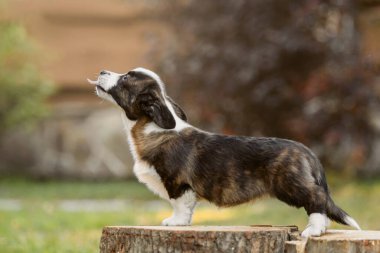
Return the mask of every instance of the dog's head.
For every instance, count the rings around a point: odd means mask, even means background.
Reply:
[[[156,123],[160,127],[166,129],[172,129],[176,127],[176,122],[173,113],[175,113],[182,119],[186,121],[186,116],[180,107],[166,95],[165,87],[158,75],[151,71],[143,68],[137,68],[125,74],[119,74],[108,71],[101,71],[96,81],[87,80],[96,86],[96,94],[100,97],[120,106],[125,112],[126,116],[131,120],[137,120],[142,117],[148,117]],[[173,108],[174,112],[169,109],[170,104]]]

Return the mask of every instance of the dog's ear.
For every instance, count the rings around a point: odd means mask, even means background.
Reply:
[[[167,100],[171,103],[175,112],[179,118],[187,122],[187,117],[185,113],[182,109],[171,97],[167,96],[166,95]]]
[[[143,94],[139,96],[139,101],[141,110],[149,117],[160,127],[166,129],[171,129],[175,128],[176,124],[175,120],[172,114],[165,103],[164,99],[162,98],[158,95],[154,93],[150,93],[146,94]]]

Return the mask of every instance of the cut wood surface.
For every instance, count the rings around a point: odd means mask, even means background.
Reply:
[[[309,238],[306,244],[305,248],[305,252],[310,253],[328,252],[341,253],[380,253],[380,231],[367,231],[345,230],[328,230],[326,234],[320,237],[315,237]]]
[[[110,226],[104,228],[100,244],[100,253],[148,252],[205,252],[209,253],[216,252],[251,252],[270,253],[274,252],[299,253],[315,253],[319,252],[350,253],[380,253],[380,231],[331,230],[328,230],[326,234],[320,237],[312,237],[306,240],[299,237],[298,227],[292,226],[193,226],[177,227],[157,226]]]
[[[275,252],[284,252],[285,243],[294,227],[280,227],[260,226],[256,227],[246,226],[193,226],[177,227],[155,226],[128,226],[124,227],[104,227],[100,245],[100,252],[104,253],[113,252],[192,252],[260,252],[264,253]]]

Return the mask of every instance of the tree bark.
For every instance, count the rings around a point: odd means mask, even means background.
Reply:
[[[270,253],[274,252],[283,253],[318,253],[322,252],[345,253],[380,253],[380,231],[333,230],[328,230],[326,234],[319,237],[311,237],[307,239],[300,239],[297,227],[293,226],[280,227],[264,226],[195,226],[177,227],[155,226],[123,226],[118,227],[104,227],[100,245],[100,253],[120,253],[129,252],[133,253],[138,252],[144,253],[161,252],[183,252],[187,253],[194,252],[201,253],[205,252],[209,253],[218,252],[238,253],[251,252]]]
[[[341,253],[380,253],[380,231],[367,231],[345,230],[328,230],[326,234],[320,237],[313,237],[309,238],[306,244],[305,252],[310,253],[328,252]]]
[[[181,227],[147,226],[128,226],[124,227],[104,227],[100,245],[100,253],[108,253],[141,252],[145,253],[156,252],[195,252],[200,253],[205,252],[210,253],[215,252],[237,252],[241,253],[246,252],[253,252],[270,253],[275,252],[282,253],[285,249],[285,243],[290,237],[290,232],[297,231],[296,227],[247,226],[191,226]]]

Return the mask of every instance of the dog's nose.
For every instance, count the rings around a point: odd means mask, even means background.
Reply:
[[[103,69],[100,73],[100,75],[104,75],[108,74],[108,72],[104,70]]]

